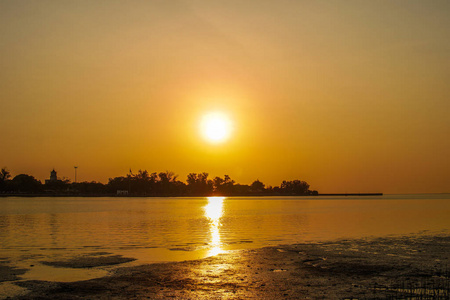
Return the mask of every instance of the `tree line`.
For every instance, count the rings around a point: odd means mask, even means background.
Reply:
[[[153,196],[277,196],[318,195],[317,191],[309,190],[310,186],[307,182],[299,180],[284,181],[278,186],[267,186],[257,179],[249,185],[237,183],[228,176],[209,178],[209,173],[189,173],[185,182],[180,181],[175,173],[167,171],[150,173],[146,170],[139,170],[136,174],[131,171],[124,176],[110,178],[107,184],[93,181],[89,182],[71,182],[67,179],[47,181],[44,184],[30,175],[22,174],[12,177],[10,172],[4,167],[0,172],[0,193],[4,194],[57,195],[104,195]]]

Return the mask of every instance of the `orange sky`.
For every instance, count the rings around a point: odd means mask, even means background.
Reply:
[[[41,1],[0,0],[0,127],[0,167],[6,166],[13,174],[27,173],[43,181],[54,167],[60,177],[74,178],[74,165],[78,166],[78,180],[107,182],[109,177],[125,175],[129,170],[174,171],[184,181],[188,172],[208,172],[213,176],[228,174],[237,182],[247,184],[258,178],[266,184],[277,185],[283,180],[302,179],[321,192],[373,192],[396,193],[450,192],[450,1],[99,1]],[[203,115],[210,111],[224,111],[234,120],[235,132],[226,143],[214,145],[206,143],[200,136],[198,125]]]

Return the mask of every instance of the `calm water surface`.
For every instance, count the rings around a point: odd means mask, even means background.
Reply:
[[[106,252],[138,258],[137,263],[191,259],[200,258],[234,249],[255,248],[274,245],[345,238],[411,234],[426,232],[446,232],[450,227],[450,194],[431,194],[425,195],[389,195],[377,197],[299,197],[209,198],[26,198],[17,197],[0,198],[0,259],[15,262],[17,266],[34,264],[41,267],[29,272],[24,277],[35,278],[47,267],[39,265],[39,261],[74,257],[81,254],[97,252]],[[72,279],[76,274],[71,272]]]

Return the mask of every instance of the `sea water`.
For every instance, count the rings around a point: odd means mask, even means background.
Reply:
[[[132,264],[138,264],[167,261],[176,261],[201,258],[238,249],[258,248],[268,246],[330,240],[398,235],[447,233],[450,228],[450,194],[427,194],[423,195],[395,195],[352,197],[337,196],[331,197],[223,197],[161,198],[109,197],[12,197],[0,198],[0,259],[14,266],[30,269],[22,277],[23,279],[76,280],[97,277],[104,274],[105,270],[98,269],[81,270],[58,268],[42,265],[41,261],[62,260],[93,253],[109,253],[138,259]]]

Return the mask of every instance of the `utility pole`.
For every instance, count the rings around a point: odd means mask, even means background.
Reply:
[[[78,166],[74,166],[75,172],[75,178],[74,183],[78,182],[77,181],[77,170]]]

